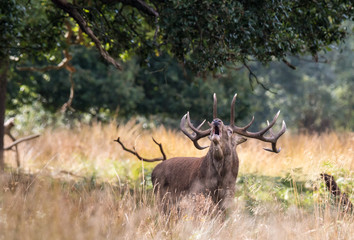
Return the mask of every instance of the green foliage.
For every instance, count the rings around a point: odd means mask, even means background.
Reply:
[[[72,63],[76,70],[72,77],[75,84],[75,94],[72,106],[78,113],[68,111],[68,115],[76,114],[75,117],[82,113],[89,113],[94,116],[99,117],[101,113],[107,110],[114,112],[118,107],[120,113],[125,116],[131,114],[135,109],[138,102],[142,101],[143,94],[142,89],[134,85],[135,79],[140,68],[133,60],[125,65],[126,71],[121,72],[97,60],[99,57],[97,51],[87,50],[81,46],[71,49],[74,56]],[[36,100],[42,101],[45,108],[54,114],[68,100],[70,87],[69,74],[65,69],[42,73],[34,72],[15,72],[9,84],[9,93],[11,97],[9,103],[9,108],[14,111],[23,105]]]
[[[287,177],[276,177],[262,176],[254,174],[240,176],[237,182],[237,186],[241,190],[236,193],[239,198],[246,201],[247,209],[252,213],[256,212],[258,206],[261,206],[268,202],[276,202],[281,204],[285,209],[292,205],[300,207],[310,208],[313,207],[313,195],[314,183],[308,182],[298,177],[289,174]]]
[[[327,53],[321,54],[321,61],[325,60],[325,63],[315,62],[314,60],[306,58],[291,58],[291,62],[298,67],[296,71],[289,68],[284,64],[277,63],[273,63],[267,68],[263,67],[258,64],[254,64],[255,74],[259,76],[262,81],[271,84],[273,89],[278,94],[266,93],[258,87],[255,92],[257,98],[252,98],[251,105],[260,108],[266,104],[266,110],[263,111],[265,118],[271,119],[273,113],[280,109],[288,125],[301,131],[316,132],[322,132],[335,129],[338,130],[354,130],[353,121],[348,121],[348,119],[353,119],[354,95],[353,60],[354,39],[352,35],[345,43],[338,46],[332,46],[333,50]]]
[[[137,2],[123,3],[119,1],[112,1],[108,4],[104,1],[92,1],[85,0],[73,2],[75,8],[83,17],[100,41],[102,45],[113,57],[124,59],[128,56],[141,56],[141,65],[150,54],[166,52],[174,55],[180,61],[195,71],[203,71],[217,69],[229,62],[245,63],[250,59],[255,59],[263,63],[271,62],[275,59],[280,61],[287,56],[308,53],[314,55],[331,44],[343,40],[347,30],[341,25],[343,21],[353,19],[353,13],[351,1],[347,0],[325,1],[273,1],[267,0],[237,1],[191,0],[147,1],[148,6],[159,14],[158,19]],[[16,50],[19,57],[24,52],[30,52],[32,56],[49,58],[53,56],[59,57],[61,51],[66,45],[64,40],[65,22],[69,16],[51,1],[34,1],[12,0],[1,5],[1,16],[3,39],[6,45],[2,48]]]
[[[239,125],[252,118],[251,113],[255,115],[255,129],[264,124],[266,119],[270,120],[280,108],[282,117],[290,128],[302,131],[321,132],[333,129],[353,130],[353,121],[346,121],[353,118],[354,86],[352,64],[354,60],[352,54],[354,40],[348,37],[347,43],[327,53],[322,58],[326,58],[329,63],[317,63],[310,59],[291,58],[292,63],[299,68],[295,71],[280,63],[273,63],[266,68],[257,63],[250,65],[261,82],[272,89],[276,94],[266,91],[258,85],[253,85],[255,89],[251,91],[247,69],[236,71],[229,66],[224,67],[212,75],[208,74],[197,76],[166,54],[159,56],[150,56],[146,62],[146,66],[139,66],[140,58],[136,57],[124,63],[124,71],[118,71],[97,60],[99,56],[95,50],[81,47],[72,47],[71,51],[73,55],[72,65],[77,69],[73,76],[75,84],[75,94],[72,106],[76,111],[66,113],[66,118],[84,120],[94,117],[103,120],[113,116],[118,109],[119,118],[129,118],[134,115],[144,116],[151,121],[164,124],[168,126],[177,127],[180,119],[186,112],[190,111],[192,119],[198,122],[204,119],[211,119],[212,94],[216,91],[218,99],[218,116],[226,121],[229,119],[230,107],[230,101],[234,93],[238,93],[236,108],[236,115]],[[10,96],[8,103],[8,116],[20,115],[27,112],[25,105],[36,106],[43,105],[46,110],[55,113],[68,100],[70,84],[67,70],[61,70],[42,73],[13,71],[8,86],[8,92]],[[53,122],[47,117],[40,121],[43,124]],[[32,117],[28,122],[33,125]],[[37,109],[38,113],[43,112]]]
[[[340,25],[345,20],[354,18],[351,1],[260,1],[256,0],[248,1],[215,1],[211,0],[197,1],[184,0],[180,1],[169,0],[161,4],[161,17],[160,24],[162,31],[162,39],[176,56],[181,61],[189,63],[192,68],[198,70],[208,70],[220,67],[227,62],[246,62],[250,57],[266,64],[274,59],[280,60],[289,55],[297,55],[307,53],[314,55],[326,46],[342,40],[347,30]]]
[[[1,44],[0,51],[1,56],[11,56],[11,60],[17,60],[20,58],[24,58],[27,56],[36,56],[40,58],[49,60],[49,55],[56,56],[61,48],[63,47],[63,41],[64,37],[62,33],[64,19],[54,7],[53,5],[46,3],[46,1],[35,1],[11,0],[9,1],[2,1],[0,4],[0,40]]]
[[[249,94],[250,86],[245,80],[246,76],[233,71],[227,71],[217,80],[211,76],[197,77],[191,72],[185,69],[167,54],[156,57],[151,57],[147,62],[147,67],[139,67],[138,58],[134,58],[124,64],[124,71],[118,71],[97,60],[98,54],[95,50],[78,47],[73,47],[71,51],[73,55],[72,65],[77,69],[73,76],[75,87],[75,94],[72,106],[76,112],[68,111],[67,118],[82,118],[82,113],[88,113],[94,117],[103,120],[101,116],[112,116],[118,109],[119,117],[128,118],[133,115],[142,115],[147,117],[158,115],[156,121],[176,127],[181,117],[189,110],[195,120],[212,119],[212,94],[216,91],[218,98],[218,106],[219,118],[229,119],[230,109],[229,111],[230,101],[235,92],[240,93],[236,111],[238,117],[244,116],[249,109]],[[34,72],[14,72],[8,87],[10,98],[8,105],[8,115],[21,114],[21,106],[30,104],[40,100],[47,111],[54,113],[67,101],[70,87],[68,72],[63,70],[42,73]]]
[[[353,129],[353,115],[354,89],[352,75],[352,46],[340,58],[337,51],[332,51],[335,63],[330,67],[326,65],[302,63],[288,56],[311,53],[316,58],[321,49],[330,50],[329,45],[343,40],[350,26],[342,24],[345,19],[353,19],[352,5],[350,1],[243,1],[147,1],[160,14],[157,20],[133,4],[127,5],[120,3],[106,4],[102,1],[82,1],[73,2],[101,42],[103,47],[113,56],[124,61],[124,71],[119,72],[101,62],[97,51],[89,47],[92,43],[84,35],[84,41],[78,43],[86,47],[71,46],[70,51],[74,57],[71,62],[77,70],[74,74],[75,95],[72,107],[77,111],[65,113],[67,118],[84,118],[82,114],[87,113],[99,119],[111,116],[118,110],[121,117],[128,118],[134,115],[143,115],[153,120],[158,120],[173,126],[188,109],[194,120],[211,119],[211,94],[217,92],[219,116],[224,119],[229,118],[229,102],[235,91],[239,94],[236,111],[237,118],[250,118],[250,112],[256,113],[256,125],[264,124],[264,119],[271,119],[278,109],[282,109],[282,115],[290,127],[318,132],[334,128]],[[49,64],[57,64],[63,59],[62,50],[68,47],[64,37],[68,30],[65,25],[66,20],[72,24],[74,35],[78,33],[78,27],[66,14],[50,1],[36,1],[13,0],[0,3],[0,25],[1,55],[26,65],[35,66],[45,66]],[[55,112],[68,100],[70,84],[66,70],[41,73],[17,72],[12,64],[8,90],[10,97],[8,101],[9,115],[20,114],[22,106],[37,102],[51,113]],[[229,69],[231,62],[250,65],[263,84],[277,91],[276,96],[257,87],[252,94],[246,69],[238,72]],[[296,72],[278,64],[272,64],[270,69],[259,69],[260,65],[275,60],[281,60],[286,57],[299,68]],[[257,64],[250,64],[249,60],[257,60]],[[214,70],[210,75],[205,70]],[[158,115],[160,119],[156,119],[153,115]],[[70,43],[77,42],[74,38]]]
[[[262,215],[263,209],[272,204],[276,203],[280,205],[282,211],[286,211],[290,207],[294,206],[309,211],[313,211],[317,204],[321,207],[321,203],[325,201],[331,202],[336,208],[335,200],[328,191],[320,177],[314,179],[310,179],[298,169],[294,169],[291,173],[287,173],[283,176],[268,176],[256,174],[242,174],[238,177],[236,185],[236,198],[239,203],[245,202],[245,208],[251,215]],[[130,160],[122,160],[114,162],[114,173],[108,174],[112,176],[117,176],[116,185],[121,187],[125,186],[132,191],[140,190],[147,191],[152,191],[153,187],[151,181],[151,172],[156,164],[143,164],[135,159]],[[107,176],[103,176],[102,173],[98,176],[89,173],[84,177],[74,185],[77,190],[86,187],[91,190],[95,188],[103,189],[107,184],[101,181]],[[344,177],[340,177],[344,172],[336,172],[336,181],[338,185],[343,192],[347,193],[349,197],[353,195],[353,182],[350,177],[352,175],[345,172]],[[327,207],[324,203],[322,207]]]
[[[193,119],[212,119],[212,94],[215,92],[218,98],[218,116],[223,119],[229,119],[230,109],[230,102],[236,91],[239,95],[238,107],[236,111],[238,117],[243,115],[248,109],[249,93],[250,87],[244,77],[240,78],[238,73],[230,71],[218,79],[216,79],[211,76],[206,76],[202,78],[194,75],[183,68],[175,61],[167,55],[163,55],[160,57],[151,59],[148,66],[141,71],[137,84],[143,87],[145,94],[145,99],[139,106],[138,111],[145,114],[164,115],[178,120],[189,110]]]
[[[34,101],[29,104],[22,105],[15,109],[9,109],[7,112],[7,116],[16,116],[15,121],[16,127],[16,131],[24,135],[29,135],[35,133],[41,133],[47,126],[55,127],[61,124],[61,117],[53,114],[48,113],[44,108],[40,101]]]

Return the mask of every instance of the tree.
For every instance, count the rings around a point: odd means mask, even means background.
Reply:
[[[254,60],[266,63],[275,59],[280,60],[292,67],[286,58],[289,55],[311,53],[316,59],[316,53],[328,45],[340,41],[345,37],[346,31],[341,25],[344,20],[353,18],[353,8],[350,0],[321,1],[283,1],[257,0],[245,1],[185,0],[151,1],[133,0],[104,0],[100,1],[82,0],[74,0],[70,2],[66,0],[40,1],[10,0],[0,2],[1,65],[0,74],[0,126],[1,130],[4,122],[6,87],[9,70],[9,61],[16,60],[22,61],[31,57],[57,64],[61,62],[63,50],[67,48],[64,33],[68,31],[67,20],[75,28],[74,32],[79,44],[96,46],[102,58],[119,69],[123,68],[120,59],[139,54],[143,66],[145,57],[152,53],[158,54],[165,52],[172,54],[185,66],[197,72],[214,71],[228,62],[245,65],[249,71],[248,62]],[[3,157],[3,130],[0,131],[0,170],[4,168]]]
[[[267,106],[267,108],[261,111],[265,118],[272,118],[271,113],[280,109],[288,125],[292,126],[301,132],[320,133],[333,130],[340,131],[354,131],[354,122],[347,119],[353,119],[354,97],[354,71],[352,64],[354,61],[354,34],[347,38],[345,42],[327,49],[330,50],[319,54],[319,62],[314,62],[309,56],[305,57],[292,57],[291,60],[301,71],[294,71],[282,64],[274,62],[268,67],[263,67],[259,64],[252,65],[256,75],[263,80],[261,82],[272,83],[272,88],[277,94],[266,93],[258,88],[254,93],[258,96],[252,99],[251,106]]]
[[[172,53],[181,61],[186,63],[196,71],[212,70],[228,62],[246,64],[251,58],[266,64],[274,59],[280,60],[291,66],[286,57],[290,55],[309,53],[315,56],[319,51],[329,44],[342,40],[346,34],[346,30],[340,25],[344,20],[353,19],[353,7],[351,1],[340,0],[332,1],[269,1],[254,0],[250,1],[216,1],[212,0],[196,1],[185,0],[153,1],[147,2],[126,0],[84,1],[74,4],[69,3],[65,0],[52,0],[56,5],[70,15],[88,35],[100,50],[102,44],[107,46],[108,52],[116,56],[127,51],[135,51],[145,55],[150,49],[166,50]]]
[[[60,59],[64,58],[62,52],[66,46],[65,37],[62,33],[65,28],[64,20],[53,5],[47,5],[42,1],[24,1],[11,0],[0,2],[0,40],[1,44],[0,49],[0,136],[0,173],[4,168],[4,130],[3,128],[5,116],[6,90],[8,79],[12,74],[13,70],[10,62],[17,62],[26,59],[35,58],[41,61],[50,62],[50,58],[56,64],[60,64]]]
[[[181,1],[166,1],[158,6],[160,15],[160,26],[162,39],[176,56],[181,60],[186,61],[194,68],[198,70],[214,69],[221,66],[227,62],[234,62],[246,65],[249,60],[256,60],[262,63],[266,63],[275,59],[285,62],[288,66],[293,67],[287,60],[287,56],[309,53],[314,56],[328,44],[342,40],[345,35],[345,29],[340,25],[345,19],[353,19],[353,6],[351,1],[306,1],[298,0],[292,1],[270,0],[224,1],[195,1],[183,0]]]
[[[187,71],[173,58],[167,54],[149,57],[145,67],[139,66],[140,58],[136,57],[122,63],[123,71],[118,71],[113,67],[97,60],[99,53],[93,49],[89,49],[79,46],[74,46],[69,49],[72,56],[70,63],[76,71],[72,78],[75,83],[75,98],[71,106],[65,113],[65,119],[80,119],[88,114],[95,119],[103,121],[115,114],[118,107],[120,119],[129,118],[138,115],[175,127],[179,125],[180,117],[185,114],[185,109],[189,109],[193,114],[195,120],[211,117],[210,106],[212,102],[212,94],[216,91],[219,102],[220,117],[228,118],[229,111],[230,97],[234,95],[235,85],[239,96],[237,107],[237,117],[244,115],[248,108],[242,106],[247,106],[250,89],[245,71],[233,71],[233,69],[224,69],[222,74],[216,76],[208,75],[197,78],[193,72]],[[45,120],[51,113],[57,113],[67,98],[70,81],[62,81],[68,78],[68,71],[62,69],[45,72],[19,71],[12,73],[12,78],[8,85],[8,116],[14,117],[18,114],[22,114],[25,105],[34,105],[34,102],[39,102],[48,113],[44,115],[44,121],[51,125],[51,121]],[[41,65],[37,63],[37,69],[44,69]],[[214,77],[218,77],[217,81]]]

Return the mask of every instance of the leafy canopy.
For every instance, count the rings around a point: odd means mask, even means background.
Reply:
[[[341,25],[344,20],[353,20],[353,6],[350,0],[317,1],[297,0],[292,1],[272,0],[223,0],[175,0],[159,1],[105,0],[101,1],[81,0],[57,0],[47,1],[35,0],[30,1],[12,0],[1,3],[0,20],[3,45],[1,51],[5,49],[16,50],[19,56],[30,48],[30,54],[57,54],[67,47],[64,38],[64,33],[68,31],[66,23],[70,20],[74,32],[78,34],[79,26],[91,43],[97,47],[102,57],[120,69],[120,61],[134,55],[145,57],[152,53],[159,56],[163,51],[173,55],[181,62],[196,72],[216,69],[228,62],[245,64],[252,59],[266,64],[274,59],[286,61],[287,56],[309,53],[314,56],[329,45],[343,40],[347,30]],[[87,45],[87,41],[81,41],[80,44]]]
[[[161,13],[160,21],[162,38],[171,50],[179,59],[190,63],[193,68],[200,70],[214,69],[221,66],[228,61],[244,63],[251,59],[266,63],[275,59],[284,61],[286,56],[309,53],[314,55],[326,46],[344,39],[345,29],[340,26],[345,19],[354,19],[352,1],[311,1],[297,0],[293,1],[271,0],[220,1],[208,0],[199,1],[181,0],[172,0],[160,5]]]

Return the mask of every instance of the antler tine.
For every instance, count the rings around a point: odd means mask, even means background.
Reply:
[[[202,123],[197,127],[198,130],[203,126],[206,120],[204,119]]]
[[[154,143],[158,145],[163,156],[163,160],[166,160],[167,159],[166,155],[164,151],[161,143],[158,143],[152,136],[152,141],[153,139]]]
[[[236,101],[237,95],[237,94],[236,92],[232,100],[231,105],[230,122],[230,126],[238,128],[234,125],[234,118],[235,120],[234,111],[234,106]],[[239,129],[246,130],[253,124],[254,120],[254,116],[253,116],[251,121],[245,126]]]
[[[190,121],[189,112],[186,112],[188,113],[184,115],[181,120],[180,127],[183,133],[189,138],[193,141],[194,145],[197,149],[202,150],[208,147],[209,146],[203,146],[203,147],[199,145],[198,140],[205,137],[209,135],[211,130],[209,129],[202,131],[201,132],[200,127],[205,123],[205,119],[197,128],[194,127]],[[186,123],[186,120],[189,127],[190,127],[193,132],[192,134],[187,131],[185,127]]]
[[[274,135],[274,133],[272,128],[271,129],[270,127],[269,132],[273,137]],[[270,124],[268,120],[267,121],[267,126],[271,125]]]
[[[213,96],[213,101],[214,99],[213,104],[213,119],[217,118],[217,102],[216,93],[214,93]]]
[[[276,147],[276,143],[277,141],[280,137],[280,136],[284,134],[286,130],[286,126],[285,121],[282,121],[282,127],[280,131],[275,135],[271,128],[269,132],[272,137],[274,140],[274,142],[272,142],[272,149],[266,148],[264,148],[264,150],[276,153],[279,153],[281,150],[281,146],[279,149]],[[267,122],[269,126],[269,122],[267,120]]]
[[[121,141],[119,136],[115,141],[119,143],[123,149],[123,150],[128,152],[136,156],[139,160],[149,162],[163,161],[167,159],[166,155],[165,154],[161,143],[159,143],[153,138],[154,143],[158,145],[163,156],[162,158],[158,158],[148,159],[141,157],[136,150],[134,146],[133,145],[133,150],[126,148],[122,142]]]
[[[276,134],[272,131],[272,128],[276,122],[279,116],[280,112],[279,110],[270,123],[267,120],[267,127],[257,132],[250,132],[246,130],[250,127],[254,120],[254,116],[251,121],[251,122],[244,127],[243,128],[235,126],[236,125],[229,125],[232,127],[234,132],[246,137],[248,137],[258,139],[265,142],[269,142],[272,143],[272,149],[264,149],[271,152],[278,153],[280,152],[281,148],[277,149],[276,144],[279,137],[285,133],[286,129],[286,125],[284,121],[282,123],[282,127],[280,131]],[[267,136],[263,136],[269,131],[270,136],[266,137]]]
[[[255,119],[253,115],[252,118],[250,122],[248,124],[241,128],[243,130],[247,130],[253,123]]]
[[[258,132],[257,133],[262,136],[264,134],[273,127],[273,126],[277,120],[279,116],[280,112],[280,109],[274,117],[271,123],[267,125],[267,127]]]
[[[236,92],[232,100],[231,105],[230,121],[230,125],[233,126],[234,124],[234,117],[235,119],[234,114],[234,107],[237,95],[237,94]]]
[[[270,152],[279,153],[281,151],[281,147],[277,149],[276,144],[277,143],[272,143],[272,149],[266,148],[262,148],[265,150]]]

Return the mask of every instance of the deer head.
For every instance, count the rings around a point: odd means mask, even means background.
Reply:
[[[230,124],[226,125],[221,119],[217,118],[217,99],[214,93],[213,115],[213,119],[207,130],[201,130],[205,120],[197,127],[193,126],[190,120],[189,111],[183,116],[180,123],[180,127],[182,131],[187,137],[191,139],[195,147],[201,150],[209,147],[208,153],[203,158],[183,157],[178,157],[169,159],[165,161],[166,157],[160,144],[160,149],[164,157],[163,158],[147,159],[143,158],[135,151],[125,148],[118,138],[116,141],[122,145],[123,149],[133,154],[143,161],[150,161],[164,160],[156,166],[152,173],[152,179],[155,189],[159,190],[161,198],[165,198],[168,194],[174,202],[180,195],[191,193],[201,193],[212,197],[215,203],[219,203],[222,208],[227,207],[227,200],[234,197],[236,179],[238,174],[239,161],[236,151],[236,146],[247,140],[244,137],[257,139],[272,144],[272,148],[265,150],[277,153],[281,152],[276,146],[277,141],[282,134],[286,131],[286,126],[284,120],[281,129],[276,135],[271,129],[279,116],[279,111],[275,116],[272,122],[268,122],[268,126],[257,132],[249,132],[248,130],[254,121],[254,117],[245,127],[239,127],[234,124],[234,107],[237,95],[236,93],[232,100],[231,105]],[[199,146],[198,140],[209,136],[210,142],[210,146]],[[186,128],[186,124],[192,131],[190,133]],[[154,140],[157,145],[158,143]]]
[[[215,143],[220,143],[220,140],[223,139],[223,143],[230,142],[231,145],[235,146],[247,140],[239,136],[240,135],[245,137],[258,139],[262,141],[272,143],[272,149],[265,149],[265,150],[276,153],[280,152],[281,148],[277,149],[276,144],[281,135],[285,133],[286,129],[286,125],[284,121],[282,123],[282,127],[280,131],[276,134],[274,134],[271,128],[273,127],[280,113],[280,111],[275,115],[272,122],[270,124],[267,120],[268,125],[267,127],[257,132],[251,132],[247,131],[254,121],[254,116],[252,119],[247,125],[243,127],[239,127],[235,126],[234,121],[234,107],[236,100],[237,94],[235,94],[232,100],[231,104],[230,125],[224,125],[223,121],[217,118],[217,100],[216,95],[214,92],[213,116],[213,120],[211,124],[209,122],[210,129],[202,131],[200,129],[205,122],[205,120],[196,128],[191,124],[190,119],[189,112],[182,117],[180,127],[183,133],[190,138],[193,142],[195,147],[201,150],[206,148],[209,146],[202,147],[199,145],[198,140],[207,136],[210,135],[210,139],[212,143],[211,147]],[[193,132],[192,134],[187,131],[185,127],[187,121],[188,125]],[[269,137],[264,135],[269,131]],[[234,133],[239,135],[233,135]],[[223,138],[220,137],[224,136]]]

